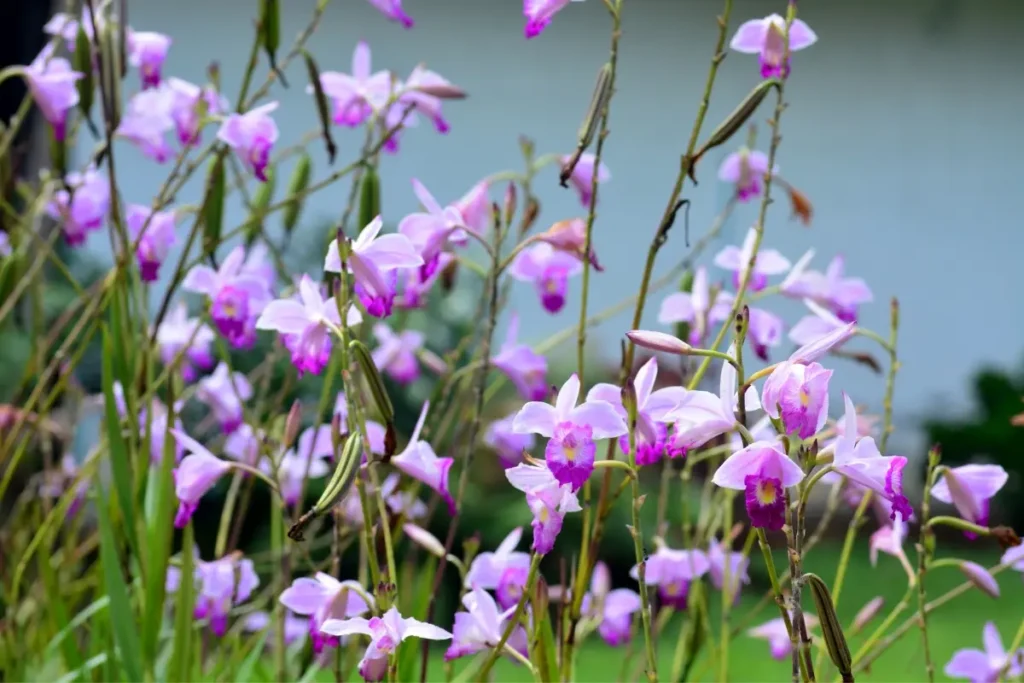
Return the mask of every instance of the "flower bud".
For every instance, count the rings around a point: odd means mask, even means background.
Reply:
[[[993,576],[989,573],[987,569],[976,563],[968,561],[964,561],[959,566],[960,569],[971,583],[977,588],[994,599],[999,597],[1000,591],[998,584]]]
[[[292,405],[285,422],[282,444],[284,449],[288,449],[294,444],[299,432],[301,428],[301,401],[295,400]]]
[[[290,235],[296,226],[303,207],[304,197],[312,172],[312,162],[310,156],[304,153],[295,165],[290,178],[287,191],[287,198],[289,202],[283,212],[282,225],[285,233]]]
[[[854,618],[850,634],[855,635],[859,632],[879,614],[885,602],[883,597],[877,596],[864,605]]]
[[[306,65],[311,87],[314,95],[322,137],[328,157],[328,163],[333,164],[337,152],[337,148],[331,133],[332,125],[328,99],[323,89],[319,69],[313,57],[306,51],[302,50],[303,55]],[[368,220],[360,225],[365,225],[377,214],[373,214]]]
[[[463,541],[463,549],[464,563],[469,566],[479,550],[481,543],[480,535],[476,533]]]
[[[643,330],[632,330],[625,334],[635,345],[649,350],[658,351],[679,355],[688,355],[692,348],[690,345],[673,336],[663,332]]]
[[[443,544],[432,534],[428,531],[414,524],[407,523],[403,525],[403,532],[414,542],[435,556],[441,558],[445,557],[445,550]]]
[[[813,206],[806,195],[788,183],[785,185],[791,204],[792,212],[792,216],[799,219],[804,226],[809,227],[811,223],[813,215]]]
[[[515,182],[509,182],[507,186],[503,201],[504,219],[506,225],[510,225],[517,207],[517,187]]]

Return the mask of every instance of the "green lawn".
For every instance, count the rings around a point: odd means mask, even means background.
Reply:
[[[929,615],[930,644],[937,680],[947,680],[942,671],[954,651],[963,647],[981,647],[982,624],[990,620],[997,624],[1007,647],[1021,623],[1024,612],[1024,584],[1020,573],[1008,569],[997,576],[1002,591],[1002,599],[995,600],[973,588]],[[850,637],[850,649],[854,654],[902,597],[906,589],[906,576],[897,559],[882,554],[875,569],[870,566],[866,541],[855,548],[839,601],[838,612],[844,625],[848,625],[862,605],[876,596],[883,596],[887,606],[860,636]],[[766,642],[740,634],[730,643],[729,678],[735,681],[790,681],[790,661],[778,662],[770,658]],[[920,630],[914,627],[873,664],[869,673],[859,678],[878,681],[924,681],[924,658]],[[577,680],[597,682],[617,680],[629,648],[609,648],[594,635],[580,650],[577,662]],[[832,585],[838,560],[838,547],[823,546],[811,554],[805,570],[817,573]],[[677,615],[658,642],[659,679],[669,680],[679,621]],[[963,582],[963,576],[955,567],[940,567],[928,576],[927,583],[929,599],[933,599]],[[997,548],[979,543],[956,556],[990,566],[998,562],[999,554]],[[527,681],[531,679],[521,667],[502,660],[495,669],[494,681]],[[733,624],[740,624],[758,602],[762,593],[751,586],[733,613]],[[692,680],[716,681],[719,674],[706,665],[706,656],[694,666]],[[719,594],[715,593],[712,598],[712,626],[716,639],[719,631]],[[771,605],[750,622],[756,624],[778,616],[775,606]],[[431,668],[430,680],[441,680],[443,669],[439,653]],[[825,671],[818,671],[818,680],[833,680],[836,672],[827,663]],[[808,590],[804,601],[813,614],[813,604]],[[761,569],[760,557],[753,560],[752,573]],[[640,660],[634,656],[630,670],[634,672]],[[898,626],[909,615],[908,611],[895,621]],[[642,639],[633,644],[638,651],[642,651]],[[781,566],[783,559],[780,554],[775,560]],[[916,609],[916,595],[910,609]],[[456,666],[456,676],[464,666]]]

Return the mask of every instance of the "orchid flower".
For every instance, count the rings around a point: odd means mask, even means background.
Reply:
[[[499,420],[495,420],[488,425],[484,435],[484,442],[494,450],[498,456],[503,468],[508,469],[523,461],[523,452],[533,449],[536,439],[534,434],[520,434],[514,431],[515,412]]]
[[[593,472],[596,441],[619,436],[627,432],[626,422],[611,403],[589,397],[580,405],[576,406],[580,390],[580,380],[574,373],[560,389],[554,405],[535,401],[527,402],[516,416],[512,429],[519,433],[533,433],[549,439],[545,451],[545,458],[551,473],[559,483],[571,485],[573,491],[578,490]],[[646,391],[653,387],[653,374]],[[661,404],[655,404],[652,409],[661,410]]]
[[[813,341],[842,330],[847,340],[855,331],[855,323],[845,323],[833,314],[810,299],[805,299],[804,304],[811,310],[812,315],[804,316],[790,329],[789,336],[790,340],[799,345],[808,345]],[[841,344],[834,344],[834,348],[840,348]]]
[[[130,239],[138,241],[136,256],[139,265],[141,281],[146,282],[153,282],[157,280],[159,267],[166,258],[176,241],[175,226],[177,216],[174,211],[152,211],[150,207],[136,204],[129,204],[126,208],[126,225]]]
[[[768,277],[785,273],[790,269],[790,263],[779,251],[772,249],[761,249],[754,255],[754,246],[757,239],[757,229],[752,227],[748,232],[741,247],[727,246],[716,255],[714,262],[719,267],[732,272],[734,288],[739,289],[751,260],[753,256],[753,266],[748,285],[749,291],[754,292],[762,290],[767,286]]]
[[[901,514],[896,514],[891,524],[884,525],[872,534],[869,544],[869,557],[872,567],[876,566],[879,552],[883,552],[898,559],[906,572],[911,583],[915,581],[915,571],[911,566],[903,548],[908,532],[907,525]]]
[[[391,86],[392,77],[388,71],[381,71],[371,74],[372,57],[370,48],[365,41],[359,41],[355,47],[351,65],[352,74],[329,71],[325,71],[320,74],[321,87],[325,95],[331,100],[334,109],[333,120],[336,124],[351,127],[358,127],[367,121],[374,114],[374,104],[387,99]],[[306,90],[311,94],[315,91],[310,85]]]
[[[321,425],[314,428],[308,428],[301,433],[294,448],[288,450],[282,455],[277,463],[277,471],[275,479],[279,482],[282,498],[287,506],[293,506],[299,503],[306,480],[322,478],[332,471],[325,459],[334,456],[334,449],[330,425]],[[273,477],[273,466],[269,458],[260,461],[260,470]]]
[[[243,271],[246,250],[240,245],[233,249],[221,263],[219,269],[215,270],[205,265],[196,265],[187,274],[182,284],[183,289],[207,296],[211,302],[210,315],[221,334],[236,348],[247,348],[255,342],[255,325],[259,315],[271,299],[268,282],[263,278]]]
[[[371,640],[358,666],[359,674],[369,683],[383,680],[388,670],[388,659],[397,649],[403,640],[412,637],[433,640],[448,640],[452,638],[452,634],[436,626],[411,618],[403,618],[396,607],[391,607],[383,616],[367,619],[360,617],[345,619],[329,619],[320,627],[324,633],[337,637],[360,634],[369,636]]]
[[[412,213],[403,218],[398,227],[399,232],[408,238],[424,262],[420,269],[420,278],[426,280],[438,269],[440,256],[450,237],[458,230],[462,229],[463,218],[461,212],[454,206],[442,207],[419,180],[413,179],[413,190],[426,212]]]
[[[239,372],[232,372],[226,362],[221,362],[211,375],[200,381],[195,396],[210,408],[220,423],[225,434],[230,434],[243,423],[243,403],[253,397],[253,390],[246,376]]]
[[[784,620],[779,617],[751,629],[746,633],[750,636],[768,641],[772,658],[781,661],[786,659],[792,651],[792,642]],[[817,625],[818,619],[812,616],[804,614],[805,627],[809,630]]]
[[[584,208],[589,208],[593,197],[592,192],[595,176],[598,183],[608,182],[611,178],[610,171],[603,161],[597,166],[595,154],[584,153],[579,158],[568,180],[576,190],[579,196],[580,202]],[[570,159],[570,155],[563,155],[560,160],[564,166]]]
[[[750,150],[743,146],[739,151],[731,153],[725,158],[718,172],[719,179],[735,186],[737,200],[743,204],[760,195],[763,179],[768,172],[769,164],[768,156],[760,151]],[[772,174],[777,174],[779,169],[776,164],[772,170]]]
[[[79,104],[79,94],[76,83],[84,74],[73,70],[70,63],[66,58],[53,56],[54,48],[52,44],[46,44],[33,62],[22,70],[30,93],[40,111],[53,130],[55,141],[63,142],[66,134],[68,112]]]
[[[453,630],[453,641],[445,653],[445,661],[450,661],[496,647],[501,640],[508,620],[516,610],[516,604],[501,613],[497,604],[490,594],[477,586],[462,597],[462,601],[465,611],[456,612]],[[524,629],[521,625],[516,629]]]
[[[695,347],[700,344],[706,333],[708,321],[708,315],[714,302],[711,300],[706,267],[696,268],[690,292],[676,292],[667,296],[661,303],[657,322],[666,325],[679,324],[684,323],[690,326],[688,342]]]
[[[515,606],[518,602],[525,586],[530,564],[530,554],[514,550],[522,538],[522,527],[517,527],[511,531],[494,552],[482,552],[475,556],[466,574],[464,585],[469,589],[481,588],[487,590],[495,590],[499,604],[505,609]]]
[[[169,367],[181,352],[185,351],[180,364],[183,379],[189,384],[196,379],[196,366],[205,370],[213,366],[214,359],[209,349],[215,339],[215,333],[198,318],[190,318],[184,301],[172,306],[156,331],[156,341],[160,349],[161,361]]]
[[[519,327],[519,315],[513,314],[507,331],[505,340],[497,355],[492,358],[493,365],[505,374],[516,388],[522,398],[532,401],[541,401],[547,396],[549,388],[546,382],[547,360],[543,355],[537,353],[528,345],[517,342]]]
[[[556,14],[570,3],[583,0],[523,0],[524,14],[527,20],[524,29],[525,38],[530,39],[540,35]]]
[[[982,638],[984,650],[965,648],[956,651],[944,669],[945,675],[955,678],[965,678],[974,683],[989,683],[1005,676],[1008,681],[1014,679],[1024,673],[1024,647],[1012,653],[1007,653],[996,625],[990,621],[984,625]]]
[[[759,441],[751,444],[731,455],[716,471],[712,480],[715,485],[725,488],[744,491],[747,511],[753,526],[773,531],[781,530],[785,523],[785,512],[786,508],[785,489],[798,484],[805,476],[800,466],[790,458],[778,443]]]
[[[228,617],[232,608],[246,601],[260,584],[251,559],[241,557],[239,553],[233,553],[214,561],[206,562],[199,559],[197,547],[193,552],[195,556],[193,580],[196,586],[196,600],[192,617],[197,620],[208,619],[211,630],[218,636],[223,636],[227,631]],[[166,578],[166,593],[176,593],[180,587],[182,578],[180,568],[173,566],[168,566]]]
[[[139,69],[143,89],[158,87],[161,83],[161,71],[171,45],[173,41],[169,36],[155,32],[145,32],[135,31],[129,28],[127,32],[128,63]]]
[[[509,268],[510,275],[517,280],[534,284],[543,306],[550,313],[557,313],[564,307],[568,288],[568,279],[582,272],[583,266],[578,258],[547,243],[541,242],[527,247],[518,253]]]
[[[612,589],[610,573],[606,564],[599,561],[593,568],[589,592],[584,595],[581,605],[581,611],[595,620],[599,633],[606,643],[613,647],[621,646],[629,642],[632,636],[632,615],[641,610],[642,602],[639,594],[635,590],[624,588]]]
[[[448,485],[448,475],[454,459],[450,457],[439,458],[429,443],[419,438],[429,407],[429,401],[425,401],[416,425],[404,450],[391,458],[391,464],[407,475],[420,481],[438,493],[447,504],[450,514],[454,515],[456,511],[455,502],[451,495]]]
[[[762,78],[766,79],[774,77],[787,77],[790,70],[787,51],[787,22],[782,16],[773,13],[761,19],[748,20],[740,26],[730,42],[730,48],[738,52],[750,54],[758,54]],[[794,18],[788,29],[788,52],[798,51],[814,44],[817,40],[817,36],[804,21]]]
[[[645,583],[650,586],[657,586],[662,604],[684,611],[687,606],[689,584],[707,573],[710,568],[710,563],[706,554],[699,549],[681,550],[661,546],[645,560]],[[635,580],[639,580],[639,569],[635,565],[629,573]]]
[[[998,465],[970,464],[943,470],[943,477],[931,488],[931,495],[942,502],[954,505],[962,517],[968,522],[982,526],[988,526],[990,500],[1007,483],[1009,476],[1005,469]],[[964,531],[967,537],[973,539],[978,537],[972,532]]]
[[[137,146],[145,156],[161,164],[166,162],[173,156],[173,151],[165,135],[176,128],[172,114],[176,96],[173,90],[166,86],[157,88],[142,90],[131,97],[118,125],[116,134]]]
[[[553,548],[556,539],[561,530],[565,514],[582,510],[572,485],[559,482],[547,466],[520,464],[515,467],[505,470],[506,477],[515,488],[525,493],[527,502],[533,515],[532,527],[533,531],[532,550],[541,555],[549,553]]]
[[[368,313],[376,317],[386,317],[390,315],[395,296],[394,284],[385,280],[385,275],[397,269],[423,266],[423,260],[410,240],[403,234],[378,235],[383,227],[383,219],[377,215],[360,233],[355,241],[351,243],[345,267],[352,272],[356,283],[363,291],[360,298]],[[341,273],[343,268],[337,241],[332,239],[325,259],[324,270],[328,272]]]
[[[780,317],[764,309],[747,305],[749,320],[748,324],[747,335],[751,342],[756,355],[762,360],[768,360],[768,349],[778,346],[782,340],[784,322]],[[724,323],[731,317],[735,296],[730,292],[723,291],[718,294],[708,316],[710,324]]]
[[[409,384],[416,381],[420,375],[419,364],[417,360],[417,352],[422,348],[424,341],[423,333],[413,330],[404,330],[397,334],[392,331],[390,327],[383,323],[377,323],[373,328],[373,333],[379,344],[374,350],[372,354],[375,365],[399,384]]]
[[[864,280],[856,277],[845,277],[845,261],[842,255],[837,255],[832,260],[824,273],[794,266],[795,275],[791,272],[781,287],[782,293],[790,297],[808,298],[829,309],[843,322],[857,322],[859,306],[873,300],[872,292]]]
[[[47,204],[46,213],[60,224],[66,244],[72,247],[83,245],[89,232],[99,230],[102,226],[110,207],[111,197],[108,177],[93,167],[89,167],[83,173],[71,172],[65,178],[66,186],[72,190],[60,189],[53,194],[53,199]]]
[[[670,387],[654,390],[658,372],[657,359],[652,357],[637,372],[633,382],[636,395],[636,435],[637,449],[636,464],[641,465],[652,464],[660,460],[665,453],[667,430],[664,424],[672,419],[673,413],[685,400],[688,392],[682,387]],[[628,416],[622,401],[620,387],[606,383],[598,383],[587,393],[587,402],[602,401],[612,406],[625,424]],[[620,448],[627,456],[630,451],[628,434],[623,434],[619,439]]]
[[[198,505],[200,500],[217,482],[225,474],[231,469],[231,463],[216,457],[205,447],[179,429],[172,429],[171,432],[176,440],[189,454],[184,457],[174,471],[175,491],[180,503],[174,521],[176,528],[185,528]]]
[[[809,439],[824,427],[828,414],[829,398],[828,387],[833,372],[816,363],[805,364],[785,362],[778,365],[765,381],[761,397],[765,412],[772,418],[781,420],[787,435],[795,434],[802,440]]]
[[[202,123],[208,118],[222,115],[230,109],[230,105],[226,99],[211,86],[202,87],[181,79],[172,77],[167,80],[168,89],[173,93],[170,114],[174,122],[179,141],[184,145],[192,146],[199,143]]]
[[[279,130],[271,114],[279,105],[278,101],[273,101],[240,114],[236,113],[231,114],[225,119],[218,132],[217,137],[237,153],[245,165],[260,182],[267,182],[267,170],[271,151],[279,136]]]
[[[402,0],[368,0],[372,6],[379,10],[382,14],[390,20],[399,23],[404,27],[408,29],[413,27],[414,21],[402,8]]]
[[[358,582],[349,580],[341,581],[323,572],[317,572],[314,578],[302,577],[294,579],[289,587],[282,592],[279,598],[280,603],[296,614],[309,617],[308,628],[314,653],[319,654],[326,647],[336,647],[339,639],[320,630],[328,620],[344,619],[363,616],[373,607],[373,601]]]
[[[714,587],[719,590],[726,591],[735,600],[739,600],[740,584],[750,584],[750,579],[748,572],[750,561],[746,554],[730,550],[727,542],[721,542],[711,538],[707,554],[710,578]]]

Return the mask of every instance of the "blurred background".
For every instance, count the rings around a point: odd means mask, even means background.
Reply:
[[[876,300],[861,309],[861,324],[887,335],[890,296],[901,304],[900,360],[890,452],[907,454],[920,466],[928,444],[941,441],[946,463],[999,462],[1012,474],[992,521],[1024,523],[1024,429],[1010,426],[1011,416],[1024,410],[1024,326],[1019,298],[1024,286],[1019,190],[1024,143],[1017,126],[1024,103],[1023,4],[1014,0],[861,1],[852,3],[802,1],[799,15],[818,33],[819,43],[794,56],[779,162],[782,175],[811,198],[815,217],[810,230],[791,220],[784,200],[769,213],[765,243],[794,261],[812,246],[819,271],[837,254],[845,255],[847,274],[865,278]],[[382,161],[383,213],[389,226],[418,208],[410,180],[420,178],[442,203],[452,202],[487,175],[521,167],[518,136],[533,138],[539,154],[571,151],[599,67],[607,58],[609,23],[601,1],[573,3],[534,41],[523,40],[521,4],[510,0],[406,0],[405,8],[417,21],[412,31],[385,20],[366,0],[334,0],[308,47],[323,70],[349,71],[356,41],[366,40],[373,51],[373,69],[393,69],[402,78],[421,61],[467,91],[469,99],[445,106],[451,132],[441,136],[426,122],[402,135],[400,152]],[[624,10],[619,79],[605,157],[613,178],[601,189],[594,243],[605,271],[592,278],[591,311],[599,310],[636,291],[646,249],[667,200],[704,83],[721,3],[717,0],[627,0]],[[252,37],[256,3],[239,0],[129,1],[131,26],[166,33],[175,39],[163,73],[202,84],[211,63],[218,62],[225,94],[234,98]],[[492,495],[509,493],[496,461],[487,461],[470,500],[465,528],[481,532],[486,549],[530,517],[516,494],[496,506]],[[286,259],[295,270],[319,273],[322,239],[344,208],[349,186],[340,183],[308,200]],[[0,10],[0,66],[29,63],[43,44],[41,28],[50,13],[47,2],[6,2]],[[435,352],[470,328],[477,285],[467,271],[455,291],[418,320]],[[299,61],[286,72],[291,88],[274,87],[282,148],[319,125]],[[729,200],[733,188],[716,181],[717,167],[729,148],[720,148],[698,168],[699,187],[689,189],[691,242],[704,233]],[[534,343],[577,321],[579,280],[563,313],[552,317],[540,307],[532,286],[515,286],[510,304],[521,317],[520,339]],[[720,67],[705,130],[727,115],[757,80],[756,57],[731,53]],[[148,203],[169,171],[124,144],[116,150],[125,200]],[[884,376],[838,359],[832,405],[840,405],[840,390],[880,413]],[[0,329],[0,400],[17,404],[16,387],[30,349],[19,329]],[[535,185],[542,207],[540,227],[584,213],[574,192],[558,187],[556,169],[548,168]],[[591,356],[610,373],[619,361],[619,341],[632,313],[614,317],[589,334]],[[710,261],[719,247],[742,242],[757,207],[740,206],[702,260],[715,281],[728,277]],[[109,241],[95,235],[74,257],[81,278],[104,272],[110,262]],[[282,31],[284,45],[309,21],[316,0],[288,0]],[[782,10],[784,2],[736,0],[732,23]],[[633,554],[624,530],[605,544],[622,582]],[[334,130],[341,151],[335,168],[358,156],[362,131]],[[9,119],[21,99],[20,83],[12,78],[0,86],[0,121]],[[681,230],[676,229],[660,257],[660,273],[687,256]],[[402,398],[405,427],[410,427],[430,387],[418,383]],[[548,380],[561,385],[573,363],[571,343],[557,352]],[[773,297],[766,306],[793,324],[804,312],[801,305]],[[16,163],[23,173],[34,173],[33,144],[26,138]],[[314,179],[331,173],[321,148],[313,143]],[[94,392],[98,387],[99,364],[83,366],[81,382]],[[846,606],[853,611],[881,589],[861,586]],[[247,215],[240,201],[229,205],[225,226],[243,223]],[[650,300],[643,326],[660,330],[655,314],[664,291]],[[200,201],[199,177],[178,198],[181,204]],[[253,515],[247,541],[259,546],[262,520]],[[300,383],[298,395],[317,396],[316,380]],[[86,159],[96,142],[84,133],[79,158]],[[58,314],[63,303],[56,285],[48,309]],[[291,168],[285,163],[277,171],[280,188]],[[76,449],[82,452],[93,442],[86,431]],[[900,569],[894,565],[895,595],[901,593]],[[978,596],[978,630],[987,607]],[[205,503],[200,513],[215,518],[216,508]],[[163,296],[162,282],[151,289],[156,302]],[[772,357],[789,355],[786,341]],[[981,563],[995,560],[988,548]]]

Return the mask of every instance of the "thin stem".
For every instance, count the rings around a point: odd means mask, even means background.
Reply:
[[[765,563],[768,572],[774,598],[779,609],[788,634],[792,637],[793,627],[789,612],[786,607],[784,598],[769,544],[768,543],[765,532],[762,528],[756,528],[757,538]]]
[[[926,674],[929,682],[934,681],[934,664],[932,660],[928,631],[926,604],[927,599],[925,584],[926,574],[933,558],[935,543],[934,532],[929,523],[931,489],[935,482],[940,459],[938,450],[934,447],[929,453],[928,467],[922,500],[919,539],[916,550],[918,554],[917,589],[919,622],[921,633]]]
[[[519,624],[532,591],[538,575],[540,561],[543,556],[536,553],[533,553],[525,587],[515,610],[504,629],[500,640],[490,652],[473,679],[480,681],[487,680],[490,672],[513,632]]]

